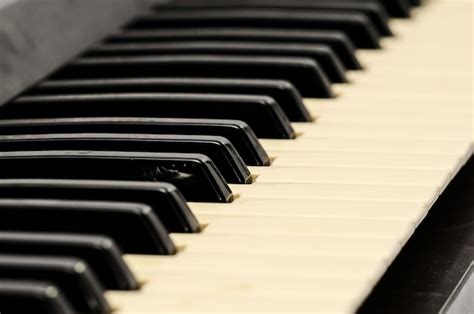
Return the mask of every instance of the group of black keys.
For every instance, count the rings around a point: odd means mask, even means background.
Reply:
[[[270,159],[257,138],[294,139],[296,135],[289,122],[311,122],[312,118],[301,99],[334,97],[330,84],[347,82],[345,71],[363,69],[355,54],[356,49],[379,49],[381,37],[393,36],[387,23],[389,17],[409,17],[411,7],[421,4],[416,0],[305,0],[195,1],[185,0],[163,5],[132,21],[121,30],[75,58],[59,70],[0,109],[0,312],[5,313],[107,313],[112,310],[104,297],[104,290],[137,290],[140,286],[122,258],[122,254],[176,254],[176,248],[168,233],[199,232],[200,226],[186,202],[232,202],[233,196],[228,184],[252,184],[252,175],[246,166],[270,166]]]

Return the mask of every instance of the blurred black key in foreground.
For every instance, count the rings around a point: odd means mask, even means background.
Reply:
[[[74,314],[74,309],[73,308],[62,292],[54,285],[45,281],[17,280],[0,280],[0,307],[4,313],[26,313],[49,314]]]
[[[139,284],[122,258],[122,253],[114,241],[110,238],[98,235],[85,235],[61,233],[19,232],[8,232],[0,231],[0,254],[51,256],[73,257],[85,261],[106,289],[121,290],[138,290]]]
[[[111,309],[104,296],[104,290],[86,263],[79,259],[70,258],[12,255],[0,255],[0,280],[27,280],[48,281],[59,289],[68,299],[76,312],[89,313],[109,313]]]

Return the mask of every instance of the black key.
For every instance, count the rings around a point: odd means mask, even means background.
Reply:
[[[14,255],[0,255],[0,280],[24,280],[45,281],[49,282],[58,288],[68,299],[76,312],[89,313],[107,313],[111,312],[111,308],[104,297],[104,291],[102,287],[90,270],[88,265],[81,260],[72,258],[46,257]]]
[[[409,0],[330,0],[336,2],[351,2],[362,3],[364,2],[375,3],[383,5],[386,11],[393,17],[410,17],[410,7],[408,3]],[[326,0],[311,0],[314,1],[328,1]]]
[[[90,235],[62,234],[30,232],[0,232],[0,255],[7,255],[14,254],[21,255],[54,256],[73,257],[85,261],[102,284],[106,289],[119,290],[135,290],[139,288],[139,284],[122,258],[122,253],[113,240],[104,236]]]
[[[267,79],[286,80],[293,84],[304,97],[328,98],[333,97],[329,81],[318,65],[313,61],[307,58],[260,57],[256,56],[230,56],[202,55],[198,56],[188,55],[189,56],[133,57],[118,57],[80,58],[54,74],[53,78],[67,79],[76,78],[146,78],[169,77],[189,77]]]
[[[57,180],[35,179],[21,179],[5,180],[0,180],[0,195],[8,195],[9,198],[16,198],[23,199],[27,198],[40,199],[57,199],[107,201],[137,203],[142,203],[147,205],[152,209],[154,213],[169,232],[184,232],[191,233],[200,231],[200,226],[187,204],[183,196],[174,186],[167,183],[159,182],[135,182],[87,180]]]
[[[47,314],[73,314],[74,310],[61,291],[59,290],[52,284],[45,282],[18,280],[0,280],[0,307],[4,313],[24,313]]]
[[[201,119],[152,118],[109,118],[68,118],[46,119],[32,119],[16,120],[0,119],[0,134],[6,135],[27,134],[68,133],[68,132],[79,133],[122,133],[145,134],[180,134],[221,136],[227,138],[234,146],[247,165],[256,166],[266,166],[270,165],[270,159],[261,145],[253,132],[247,124],[241,121],[235,120]]]
[[[291,29],[322,30],[336,30],[344,32],[358,48],[367,48],[369,49],[380,48],[378,33],[371,21],[363,14],[355,13],[294,12],[280,9],[239,9],[235,10],[215,9],[205,10],[151,13],[140,17],[128,25],[128,29],[150,29],[202,27],[227,27],[274,28],[278,24],[278,28]]]
[[[206,94],[192,94],[138,93],[135,94],[70,95],[66,96],[28,96],[22,97],[0,109],[0,115],[4,118],[38,118],[71,117],[137,117],[184,118],[209,118],[241,120],[249,124],[257,136],[265,138],[280,138],[287,139],[296,137],[289,121],[279,105],[271,98],[263,96],[258,96]]]
[[[47,81],[40,84],[28,91],[27,95],[52,95],[85,94],[126,93],[201,93],[224,94],[255,95],[259,95],[271,97],[277,102],[285,113],[290,121],[301,122],[308,122],[313,120],[304,104],[301,96],[292,84],[285,81],[271,80],[231,79],[193,78],[155,78],[141,79],[137,78],[135,79],[106,79],[84,80],[65,80]]]
[[[263,43],[239,42],[183,42],[179,43],[129,43],[123,44],[107,43],[96,46],[88,50],[85,55],[94,57],[104,56],[108,57],[117,56],[140,56],[201,55],[209,55],[209,54],[237,56],[239,55],[250,56],[301,57],[309,58],[317,63],[332,82],[339,83],[347,82],[343,66],[341,62],[329,46],[323,45],[301,44],[285,44]]]
[[[366,15],[377,29],[378,33],[384,36],[391,36],[392,33],[388,25],[388,17],[384,8],[379,3],[373,2],[335,2],[331,0],[320,0],[316,1],[310,0],[294,0],[290,1],[282,0],[263,0],[241,1],[200,1],[173,1],[155,6],[158,13],[168,10],[172,10],[207,9],[212,8],[216,9],[243,8],[255,8],[276,9],[314,11],[319,12],[334,12],[339,13],[356,12]]]
[[[409,17],[410,15],[410,7],[409,2],[413,0],[377,0],[377,2],[380,2],[386,9],[389,14],[394,17]]]
[[[5,199],[0,199],[0,230],[5,231],[38,232],[93,234],[102,234],[113,239],[125,253],[144,254],[155,254],[170,255],[176,253],[176,249],[166,230],[148,205],[136,203],[116,202],[94,202],[74,200],[14,199]]]
[[[355,50],[351,41],[345,34],[339,31],[321,31],[299,30],[271,29],[247,28],[229,28],[222,27],[218,28],[189,28],[146,30],[125,30],[106,39],[106,42],[115,43],[140,43],[144,42],[148,43],[173,42],[195,42],[208,41],[231,42],[237,41],[263,43],[298,44],[322,44],[330,46],[347,69],[356,70],[362,68],[355,54]]]
[[[28,151],[51,150],[79,150],[102,151],[113,151],[179,153],[196,153],[208,156],[215,164],[228,183],[247,184],[252,182],[252,177],[250,172],[236,150],[226,138],[215,136],[192,135],[126,134],[94,133],[69,133],[67,134],[49,134],[15,135],[0,136],[0,151]]]
[[[207,156],[198,154],[158,153],[123,152],[95,151],[26,151],[24,152],[0,152],[0,178],[6,179],[25,178],[56,179],[84,179],[105,180],[166,182],[176,185],[188,201],[223,202],[230,202],[233,198],[232,192],[213,163]]]

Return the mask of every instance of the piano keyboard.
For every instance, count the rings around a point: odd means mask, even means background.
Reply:
[[[471,29],[472,5],[468,0],[431,0],[418,7],[418,1],[254,1],[227,3],[182,0],[159,6],[138,16],[126,26],[69,61],[64,66],[0,108],[0,246],[0,311],[39,308],[41,313],[262,312],[355,313],[455,175],[472,156],[472,41],[461,32]]]

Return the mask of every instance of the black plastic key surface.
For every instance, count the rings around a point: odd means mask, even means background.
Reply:
[[[223,42],[232,42],[237,41],[263,43],[298,44],[319,44],[328,45],[336,54],[346,68],[352,70],[362,69],[362,67],[355,54],[355,49],[349,38],[343,33],[339,31],[321,31],[273,29],[245,28],[231,28],[222,27],[218,28],[189,28],[146,30],[125,30],[109,37],[104,41],[111,43],[155,43],[216,41]]]
[[[312,117],[304,104],[301,96],[295,87],[287,81],[275,80],[240,79],[186,78],[149,78],[115,79],[110,79],[57,80],[46,81],[40,84],[28,91],[27,95],[53,95],[86,94],[129,93],[197,93],[220,94],[249,95],[258,95],[271,97],[278,103],[290,121],[299,122],[307,122],[312,121]]]
[[[0,198],[0,230],[5,231],[38,232],[91,234],[101,234],[112,238],[125,253],[170,255],[176,253],[176,249],[166,230],[149,206],[137,203],[85,201],[75,200],[17,199]]]
[[[267,96],[273,98],[280,106],[287,116],[290,121],[299,122],[307,122],[312,121],[312,117],[304,104],[301,96],[294,86],[287,81],[271,80],[233,79],[191,78],[133,78],[131,79],[108,79],[74,80],[56,80],[46,81],[29,90],[26,95],[53,95],[86,94],[127,93],[196,93],[223,94],[256,95]]]
[[[200,225],[188,206],[183,196],[176,187],[168,183],[158,182],[107,181],[93,180],[63,180],[41,179],[4,179],[0,181],[0,195],[6,195],[10,198],[29,199],[27,198],[40,199],[51,199],[107,201],[141,203],[148,205],[169,232],[181,232],[191,233],[200,231]]]
[[[294,11],[273,9],[238,9],[234,10],[218,9],[205,10],[153,13],[139,17],[128,25],[128,29],[150,29],[202,27],[231,27],[272,28],[318,30],[335,30],[344,32],[358,48],[364,48],[371,49],[380,48],[379,39],[379,35],[373,24],[364,14],[356,13],[334,13]]]
[[[381,3],[385,8],[390,15],[394,17],[410,17],[410,8],[409,1],[411,0],[377,0],[377,2]]]
[[[75,312],[100,314],[105,313],[111,313],[111,308],[104,296],[104,290],[86,263],[79,259],[71,258],[12,255],[0,255],[0,280],[22,280],[45,281],[49,282],[58,288],[66,297],[74,308]]]
[[[119,290],[135,290],[139,288],[139,284],[122,258],[122,252],[111,238],[97,235],[83,235],[59,233],[19,232],[6,232],[0,231],[0,255],[7,255],[13,254],[22,255],[53,256],[73,257],[84,260],[89,266],[100,282],[106,289]]]
[[[316,1],[310,0],[291,0],[293,1],[277,0],[227,1],[213,1],[205,0],[201,1],[189,0],[183,1],[174,1],[156,5],[157,12],[162,12],[165,10],[199,10],[213,8],[228,8],[255,8],[274,9],[297,10],[324,12],[343,12],[341,13],[353,12],[362,13],[368,17],[381,35],[391,37],[392,33],[388,24],[388,18],[387,13],[381,4],[374,2],[340,2],[329,0],[320,0]]]
[[[227,138],[237,150],[247,165],[256,166],[266,166],[270,165],[270,159],[251,129],[246,123],[236,120],[198,119],[158,118],[135,118],[123,117],[113,118],[106,117],[102,118],[64,118],[42,119],[22,119],[18,120],[0,119],[0,135],[63,133],[122,133],[145,134],[180,134],[221,136]]]
[[[329,46],[324,45],[304,44],[284,44],[240,42],[215,42],[192,42],[170,43],[130,43],[122,44],[108,43],[95,46],[88,50],[84,55],[95,57],[103,56],[107,57],[116,56],[150,56],[173,55],[207,55],[211,54],[222,55],[265,56],[288,57],[303,57],[311,59],[319,65],[329,79],[335,83],[342,83],[347,82],[343,66],[341,62]]]
[[[333,97],[329,80],[319,66],[313,61],[307,58],[296,58],[249,56],[190,55],[185,56],[131,57],[102,57],[94,58],[90,57],[78,59],[54,74],[53,78],[65,79],[70,78],[146,78],[169,77],[184,77],[233,78],[286,80],[293,84],[304,97],[329,98]]]
[[[344,2],[365,3],[372,3],[381,4],[389,14],[393,17],[410,17],[410,6],[408,2],[410,0],[330,0],[334,2],[339,2],[346,3]],[[328,1],[326,0],[311,0],[314,1]]]
[[[25,151],[23,152],[0,152],[0,178],[5,179],[33,178],[52,179],[81,179],[104,180],[168,182],[175,185],[183,194],[188,201],[229,202],[233,199],[233,194],[214,164],[206,155],[197,154],[159,153],[92,151]]]
[[[196,153],[206,155],[213,161],[228,183],[247,184],[252,182],[252,177],[250,172],[236,150],[227,139],[219,136],[154,134],[125,134],[103,133],[68,133],[66,134],[1,135],[0,136],[0,151],[15,151],[64,150],[116,151],[147,152],[180,153]]]
[[[271,97],[250,95],[198,94],[149,93],[138,93],[134,94],[118,94],[50,96],[28,96],[20,97],[15,101],[0,108],[0,116],[4,118],[44,118],[77,117],[129,117],[190,118],[232,119],[245,121],[259,137],[268,138],[278,138],[287,139],[295,137],[291,124],[279,105]]]
[[[47,314],[73,314],[74,310],[69,302],[57,287],[47,282],[24,280],[0,280],[0,307],[3,313],[24,313]]]

